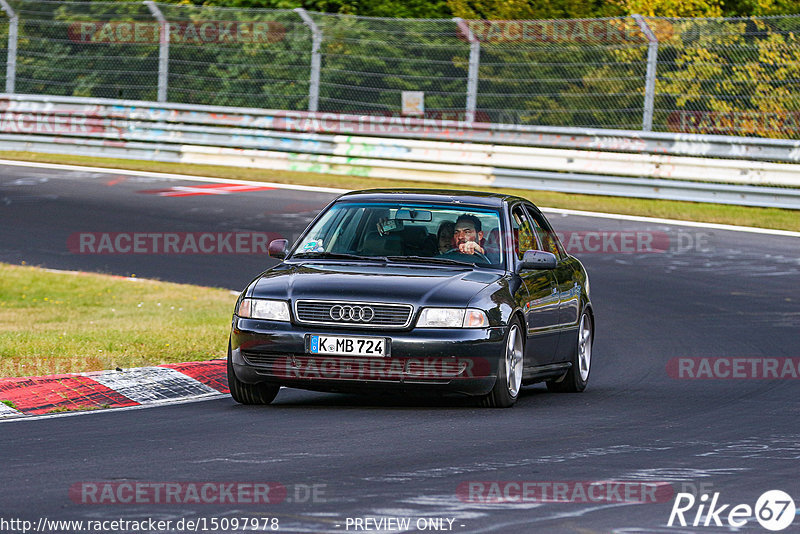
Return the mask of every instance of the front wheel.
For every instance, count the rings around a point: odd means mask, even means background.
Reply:
[[[231,349],[229,344],[227,363],[227,376],[230,393],[233,399],[240,404],[253,405],[263,405],[270,404],[278,394],[280,386],[271,384],[262,383],[250,384],[242,382],[236,377],[232,361]]]
[[[512,406],[516,403],[522,384],[522,377],[524,358],[524,343],[522,331],[518,320],[514,319],[510,325],[506,340],[504,353],[498,364],[498,369],[496,382],[491,392],[482,398],[482,405],[486,407],[506,408]]]
[[[588,309],[584,309],[580,319],[578,331],[577,347],[574,355],[572,359],[572,365],[563,378],[558,381],[548,381],[547,386],[550,391],[557,392],[580,392],[584,391],[588,383],[592,360],[593,327],[592,318]]]

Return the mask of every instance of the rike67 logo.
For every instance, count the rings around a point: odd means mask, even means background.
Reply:
[[[679,526],[686,527],[689,523],[695,527],[721,527],[725,526],[737,528],[743,527],[754,518],[765,529],[772,531],[782,531],[788,528],[794,520],[797,512],[795,504],[790,495],[780,490],[770,490],[762,494],[757,500],[754,507],[744,504],[733,505],[720,503],[720,492],[715,492],[709,501],[709,495],[703,494],[698,500],[692,493],[678,493],[675,500],[668,522],[668,526]]]

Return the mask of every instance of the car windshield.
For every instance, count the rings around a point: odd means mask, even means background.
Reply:
[[[454,265],[504,268],[504,254],[499,236],[501,231],[499,211],[468,206],[341,202],[331,207],[303,237],[294,251],[292,258],[341,259],[378,258],[388,262],[403,262],[430,265]]]

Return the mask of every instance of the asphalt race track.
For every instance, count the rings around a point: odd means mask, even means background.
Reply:
[[[659,253],[602,251],[576,254],[587,266],[598,324],[590,385],[584,394],[551,394],[541,385],[525,388],[517,405],[509,410],[481,409],[460,401],[417,400],[325,394],[283,389],[271,407],[245,407],[227,398],[187,404],[0,423],[0,518],[81,520],[275,517],[282,532],[354,532],[355,519],[399,517],[444,519],[440,525],[462,533],[497,532],[598,533],[768,532],[753,517],[739,529],[726,526],[728,511],[737,504],[753,506],[765,490],[784,490],[800,505],[800,379],[786,375],[779,379],[688,379],[667,370],[674,358],[795,358],[800,358],[800,238],[587,217],[550,215],[558,232],[647,232],[669,241],[669,250]],[[258,255],[208,254],[77,254],[67,245],[71,235],[83,232],[272,232],[293,238],[334,194],[283,189],[206,195],[168,196],[140,192],[208,184],[112,174],[0,166],[0,261],[129,275],[239,289],[274,261]],[[270,504],[86,504],[68,490],[80,482],[274,482],[288,489],[283,502]],[[641,503],[581,499],[571,493],[566,502],[485,502],[461,491],[471,482],[508,489],[516,482],[588,484],[609,481],[648,482],[669,490],[666,496]],[[698,526],[692,526],[703,494],[717,494],[719,505],[729,504],[719,527],[701,515]],[[685,514],[688,527],[667,526],[677,491],[696,494],[699,502]],[[800,517],[785,532],[800,532]]]

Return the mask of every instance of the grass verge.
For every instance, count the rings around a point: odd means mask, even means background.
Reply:
[[[675,219],[682,220],[800,231],[800,218],[797,211],[772,208],[760,208],[689,202],[572,194],[552,192],[451,185],[429,182],[417,182],[301,172],[254,169],[208,165],[183,164],[81,156],[0,151],[0,159],[81,165],[236,179],[341,188],[350,190],[391,187],[410,187],[443,188],[505,192],[530,199],[539,206]]]
[[[0,264],[0,377],[33,376],[134,367],[212,359],[225,356],[231,316],[236,297],[227,290],[172,283],[120,278],[107,275],[86,273],[76,274],[51,272],[34,267]]]

